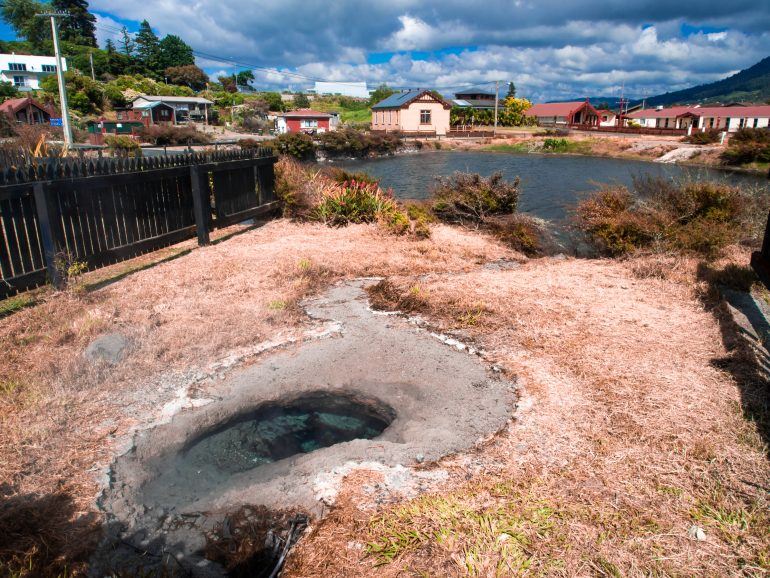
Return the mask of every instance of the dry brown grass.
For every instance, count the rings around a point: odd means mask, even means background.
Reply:
[[[720,367],[730,355],[725,349],[718,322],[700,299],[706,292],[695,281],[697,261],[657,255],[623,262],[539,259],[511,271],[478,270],[462,275],[436,275],[420,280],[419,310],[443,331],[459,327],[464,314],[482,302],[485,311],[476,323],[464,325],[463,332],[487,352],[488,357],[516,376],[523,389],[520,408],[510,429],[474,454],[453,457],[438,464],[450,472],[450,481],[423,498],[379,509],[375,515],[360,511],[368,499],[360,494],[360,479],[348,485],[340,509],[298,548],[291,567],[294,576],[345,576],[353,566],[357,575],[396,576],[428,575],[765,576],[770,572],[767,441],[742,412],[742,385]],[[415,278],[390,279],[381,301],[409,307]],[[706,541],[697,541],[687,534],[694,524],[706,531]]]
[[[297,302],[340,278],[377,275],[389,277],[378,289],[378,304],[419,312],[440,330],[460,329],[521,384],[521,403],[511,427],[477,450],[445,459],[437,466],[449,471],[449,482],[412,501],[377,506],[360,488],[376,475],[357,471],[348,478],[336,507],[298,547],[286,574],[297,576],[433,575],[766,576],[769,570],[767,495],[770,481],[764,437],[744,414],[740,354],[726,351],[717,317],[703,305],[713,296],[708,287],[730,263],[746,263],[746,249],[734,249],[712,265],[714,278],[697,281],[698,262],[673,255],[648,255],[622,261],[541,259],[528,262],[482,235],[438,225],[429,241],[387,236],[370,224],[337,229],[281,220],[131,275],[91,292],[49,294],[39,303],[0,320],[0,489],[0,558],[5,573],[49,574],[82,572],[99,524],[93,508],[99,476],[134,428],[151,422],[183,381],[170,378],[200,371],[233,351],[280,335],[297,335],[307,322]],[[81,352],[96,335],[115,330],[132,340],[130,355],[117,366],[91,366]],[[484,269],[482,263],[501,258],[524,263],[511,270]],[[704,528],[708,539],[699,542],[687,536],[692,524]]]
[[[3,529],[16,537],[11,540],[0,534],[0,564],[10,572],[34,565],[33,574],[56,574],[65,568],[74,573],[83,569],[78,563],[94,542],[93,504],[102,470],[134,427],[149,423],[187,377],[237,349],[283,334],[298,334],[306,320],[296,302],[341,277],[470,270],[479,262],[511,255],[488,239],[438,225],[431,240],[418,241],[384,235],[374,226],[361,225],[338,229],[312,224],[300,225],[281,220],[138,272],[101,288],[84,292],[45,293],[40,303],[0,319],[0,481],[4,498],[0,515],[5,521],[19,515],[32,500],[48,500],[49,533],[16,531],[9,524]],[[118,366],[92,365],[83,359],[83,350],[97,335],[120,331],[133,343],[129,354]],[[106,274],[104,269],[85,276],[85,284],[103,281]],[[126,262],[111,270],[118,276],[132,265]]]

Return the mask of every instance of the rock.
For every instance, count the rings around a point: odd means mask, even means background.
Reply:
[[[416,458],[415,458],[418,463],[423,463],[425,459],[425,456],[421,453],[419,454],[417,454]]]
[[[111,365],[119,363],[124,357],[129,345],[129,341],[124,335],[117,333],[109,333],[101,336],[92,341],[87,347],[84,352],[85,358],[92,362],[105,362]]]
[[[692,539],[699,541],[706,541],[706,534],[704,530],[698,526],[694,525],[689,528],[688,532],[688,536]]]

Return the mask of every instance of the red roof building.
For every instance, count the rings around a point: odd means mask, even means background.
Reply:
[[[687,130],[691,127],[702,130],[713,129],[725,130],[731,132],[744,128],[767,128],[770,124],[770,105],[740,105],[736,106],[679,106],[667,108],[644,109],[628,114],[627,118],[647,128],[666,128]]]
[[[52,116],[58,116],[58,112],[55,108],[47,106],[30,97],[8,99],[0,105],[0,111],[8,116],[12,121],[23,124],[48,124]]]
[[[277,132],[282,133],[292,132],[290,133],[304,132],[310,134],[326,132],[331,130],[331,121],[333,115],[324,112],[316,111],[309,109],[298,109],[298,110],[287,112],[277,117],[276,124]]]
[[[525,112],[525,116],[535,117],[541,126],[598,126],[600,121],[600,116],[598,111],[592,106],[588,100],[582,101],[535,104]]]

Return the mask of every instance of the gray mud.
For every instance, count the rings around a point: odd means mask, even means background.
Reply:
[[[362,280],[337,285],[321,297],[305,303],[306,312],[315,319],[337,321],[341,328],[339,334],[272,353],[256,365],[232,371],[218,386],[219,401],[175,415],[171,422],[139,433],[131,450],[116,460],[111,470],[111,482],[100,501],[110,523],[107,539],[92,563],[96,574],[125,567],[138,568],[137,556],[149,565],[174,563],[187,574],[198,576],[222,576],[222,568],[201,558],[206,534],[230,513],[245,505],[305,512],[314,517],[322,516],[327,504],[329,473],[355,462],[398,469],[471,448],[506,425],[515,407],[515,386],[490,369],[479,357],[450,346],[400,317],[371,312],[363,288],[368,281]],[[242,463],[234,467],[221,467],[218,456],[200,452],[200,444],[234,424],[241,424],[265,406],[290,404],[308,395],[323,403],[338,396],[370,409],[370,415],[387,416],[384,431],[372,439],[355,439],[275,459],[267,459],[251,468]]]

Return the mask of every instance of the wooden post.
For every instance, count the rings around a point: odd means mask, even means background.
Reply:
[[[41,182],[36,182],[33,186],[35,203],[41,239],[46,266],[49,279],[54,286],[58,288],[62,286],[63,280],[56,263],[56,248],[54,230],[54,223],[58,216],[58,211],[54,204],[50,202],[45,185]]]
[[[207,179],[209,173],[201,171],[199,166],[194,164],[190,166],[191,189],[193,198],[194,209],[194,213],[197,229],[198,245],[203,246],[210,244],[209,229],[209,225],[211,213]]]

